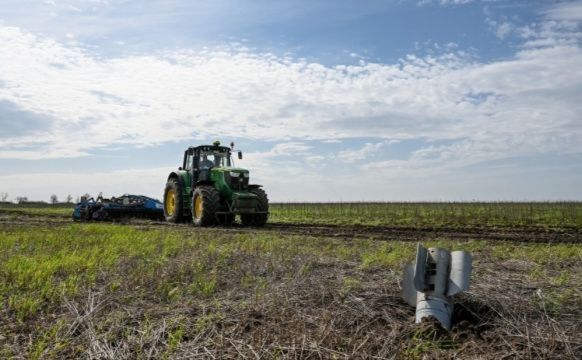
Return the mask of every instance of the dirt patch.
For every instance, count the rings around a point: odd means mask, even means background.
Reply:
[[[337,225],[329,226],[324,226],[300,224],[268,224],[264,231],[277,231],[287,234],[294,234],[312,236],[341,237],[350,238],[372,238],[382,240],[396,239],[403,241],[411,241],[428,240],[441,238],[458,239],[478,239],[522,242],[565,243],[576,243],[582,241],[582,233],[575,230],[553,230],[543,231],[536,228],[500,229],[458,229],[423,227],[416,228],[404,227],[362,226],[341,226]]]
[[[304,224],[270,223],[260,228],[244,227],[238,224],[228,227],[213,227],[200,230],[187,223],[175,224],[165,222],[125,218],[114,221],[115,223],[145,228],[169,227],[187,229],[194,231],[215,231],[220,233],[273,232],[284,235],[291,235],[347,239],[373,239],[383,241],[389,240],[406,241],[422,241],[439,239],[466,240],[472,239],[532,243],[582,243],[582,232],[577,229],[550,229],[535,227],[483,228],[410,227],[376,226],[354,225],[326,225]],[[61,215],[34,214],[18,210],[10,210],[0,209],[0,224],[16,226],[28,226],[61,225],[73,223],[70,217]]]
[[[263,228],[244,227],[236,224],[229,227],[216,227],[206,228],[199,231],[214,231],[222,233],[267,232],[273,232],[283,235],[292,235],[312,237],[338,238],[343,239],[371,239],[383,241],[421,241],[441,239],[464,240],[480,240],[503,241],[531,243],[582,243],[582,232],[575,230],[566,230],[560,229],[544,231],[536,228],[530,229],[526,228],[510,229],[458,229],[436,228],[429,227],[421,228],[392,227],[380,226],[328,225],[293,224],[269,223]],[[171,224],[163,222],[146,222],[138,220],[125,221],[125,224],[141,227],[176,227],[180,228],[189,227],[194,231],[200,230],[188,224]]]

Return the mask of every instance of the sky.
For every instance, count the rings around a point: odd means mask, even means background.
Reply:
[[[13,200],[19,196],[48,201],[52,193],[61,199],[86,193],[113,196],[131,193],[161,198],[167,175],[181,164],[185,148],[219,140],[226,144],[233,141],[245,156],[235,164],[251,171],[251,183],[262,184],[273,201],[473,201],[582,200],[582,1],[518,0],[303,0],[285,1],[263,0],[78,0],[0,0],[0,191]]]

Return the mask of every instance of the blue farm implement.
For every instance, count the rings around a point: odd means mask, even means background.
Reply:
[[[120,197],[113,197],[110,199],[105,199],[100,196],[95,200],[92,198],[86,199],[76,204],[72,216],[74,220],[111,220],[123,218],[142,218],[158,220],[164,220],[163,204],[158,200],[144,196],[138,195],[132,195],[126,194]]]

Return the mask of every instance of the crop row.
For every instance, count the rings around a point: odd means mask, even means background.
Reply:
[[[455,202],[447,203],[442,202],[434,203],[399,203],[388,202],[384,203],[281,203],[271,204],[271,221],[284,222],[343,224],[380,225],[393,226],[432,226],[471,227],[500,226],[504,227],[523,226],[582,228],[582,202],[473,202],[459,203]]]

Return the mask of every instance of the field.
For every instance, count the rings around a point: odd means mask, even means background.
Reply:
[[[187,225],[135,220],[118,223],[73,223],[70,219],[71,208],[28,208],[8,205],[0,209],[0,358],[408,358],[582,358],[582,304],[582,203],[367,203],[358,204],[272,204],[270,223],[262,229],[240,227],[198,229]],[[453,330],[447,334],[427,324],[414,325],[414,310],[400,298],[400,282],[403,264],[413,259],[417,240],[425,245],[472,251],[475,261],[470,290],[457,298]]]

